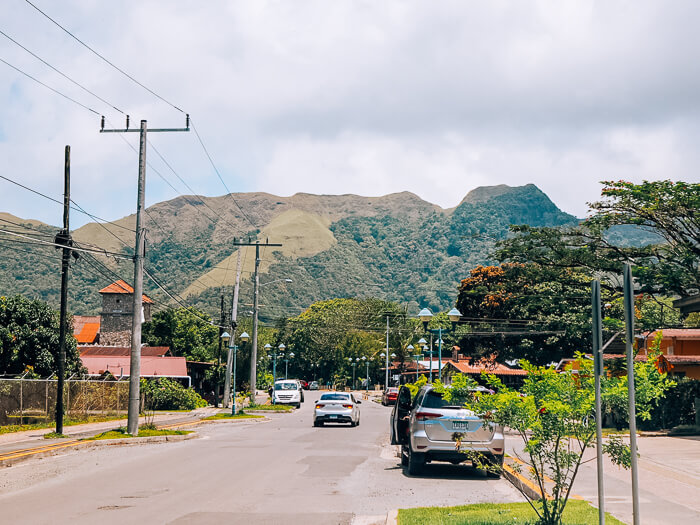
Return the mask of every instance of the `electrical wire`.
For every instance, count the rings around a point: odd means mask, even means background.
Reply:
[[[0,29],[0,34],[4,36],[28,53],[59,74],[69,81],[97,99],[111,107],[118,112],[124,114],[124,111],[118,108],[92,91],[76,81],[30,50],[16,40]]]
[[[100,114],[99,112],[76,100],[39,80],[31,75],[25,72],[19,68],[13,65],[2,58],[0,58],[0,62],[2,62],[13,69],[37,83],[66,99],[83,108],[99,116]]]
[[[67,34],[105,62],[119,72],[144,89],[179,112],[184,113],[184,111],[167,100],[137,80],[132,76],[117,66],[71,32],[29,0],[25,0],[27,3]]]
[[[0,229],[0,233],[4,233],[26,239],[35,243],[62,248],[69,248],[74,251],[90,253],[96,253],[129,260],[133,258],[132,257],[104,250],[100,250],[72,247],[71,247],[56,243],[33,238],[6,230]]]

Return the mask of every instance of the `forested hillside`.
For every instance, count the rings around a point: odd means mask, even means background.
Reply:
[[[235,273],[234,237],[249,236],[285,244],[279,252],[269,248],[262,251],[262,283],[289,277],[293,283],[274,283],[261,289],[261,317],[268,321],[298,313],[314,301],[336,297],[362,297],[373,296],[406,304],[411,311],[421,305],[441,310],[454,302],[459,282],[475,265],[489,263],[494,242],[505,237],[511,224],[553,226],[576,223],[576,218],[559,210],[534,184],[520,187],[495,186],[473,190],[455,209],[443,210],[407,192],[373,199],[351,195],[321,196],[298,194],[288,198],[264,194],[235,194],[236,202],[246,214],[245,218],[230,198],[178,198],[148,208],[149,241],[146,267],[167,290],[182,295],[184,301],[217,315],[222,289],[229,300]],[[60,252],[52,248],[3,244],[3,256],[0,262],[0,288],[3,294],[21,293],[57,304],[60,278]],[[74,263],[70,286],[70,308],[77,314],[97,313],[100,307],[98,290],[118,276],[133,281],[130,262],[96,256],[106,268],[87,255]],[[105,226],[117,235],[91,224],[76,231],[76,239],[112,250],[130,254],[132,242],[128,230]],[[254,257],[252,249],[245,252],[241,296],[242,312],[251,301],[250,273]],[[145,281],[146,292],[163,305],[173,302],[148,277]],[[54,234],[57,228],[33,225],[34,230]],[[131,224],[131,218],[124,218],[120,224]],[[206,219],[217,211],[220,218]]]

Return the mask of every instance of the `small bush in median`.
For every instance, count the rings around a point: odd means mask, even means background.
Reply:
[[[183,409],[190,410],[207,406],[207,402],[191,388],[186,388],[177,382],[167,378],[161,378],[153,380],[142,379],[141,384],[141,390],[144,397],[144,408],[148,410],[178,410]]]

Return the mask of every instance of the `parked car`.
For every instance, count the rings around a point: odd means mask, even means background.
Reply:
[[[381,401],[382,405],[387,406],[396,402],[398,394],[399,388],[397,387],[388,387],[383,392]]]
[[[482,453],[487,461],[502,467],[504,456],[505,440],[502,426],[485,421],[473,412],[464,408],[464,400],[445,400],[440,392],[435,391],[431,385],[426,385],[421,388],[412,402],[409,388],[405,386],[400,387],[396,403],[392,412],[391,429],[391,443],[400,446],[401,461],[411,475],[419,474],[427,462],[442,461],[458,464],[469,460],[463,451],[470,450]],[[459,443],[454,439],[459,435]]]
[[[272,398],[272,404],[290,404],[300,408],[303,398],[303,394],[299,382],[296,380],[279,380],[275,382]]]
[[[356,399],[352,393],[340,392],[330,392],[322,394],[315,404],[313,416],[313,424],[315,427],[322,426],[326,423],[349,423],[353,427],[360,424],[360,411],[359,406],[362,402]]]
[[[317,381],[313,381],[309,383],[309,390],[319,390],[319,384]]]

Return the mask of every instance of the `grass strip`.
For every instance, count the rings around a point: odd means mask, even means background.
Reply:
[[[261,415],[247,414],[243,411],[239,411],[236,415],[232,415],[231,412],[220,412],[211,416],[203,418],[205,420],[221,420],[238,419],[242,419],[265,418]]]
[[[398,515],[398,525],[423,525],[427,523],[434,525],[523,525],[527,524],[532,525],[537,524],[537,516],[528,503],[520,503],[494,504],[489,503],[450,507],[428,507],[409,509],[400,509]],[[598,525],[598,510],[587,502],[578,500],[570,500],[565,509],[562,521],[564,525]],[[609,525],[625,525],[607,513],[605,523]]]
[[[115,429],[98,434],[84,440],[124,439],[122,438],[145,437],[163,436],[174,435],[184,435],[192,433],[193,431],[162,429],[139,429],[138,435],[134,436],[126,432],[126,428],[123,427]]]
[[[43,435],[44,440],[45,439],[51,439],[68,438],[69,436],[62,434],[60,434],[54,431],[55,432],[50,432]]]
[[[246,407],[247,410],[252,411],[262,411],[283,412],[291,412],[294,408],[290,405],[281,405],[277,404],[275,405],[250,405]]]

